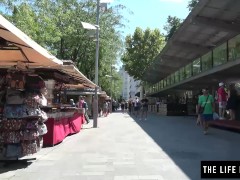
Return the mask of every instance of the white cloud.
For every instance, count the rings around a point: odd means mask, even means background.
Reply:
[[[183,3],[185,1],[183,0],[159,0],[162,2],[176,3]]]

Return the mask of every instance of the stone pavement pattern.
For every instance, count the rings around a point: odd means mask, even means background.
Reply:
[[[160,180],[165,179],[169,180],[178,179],[200,179],[200,160],[240,160],[240,145],[239,141],[240,135],[238,134],[216,129],[211,129],[209,135],[203,135],[202,130],[195,125],[195,120],[191,117],[170,117],[151,115],[147,121],[142,121],[136,120],[127,114],[118,113],[114,113],[105,118],[99,118],[99,128],[91,128],[93,124],[84,125],[84,129],[79,133],[68,137],[60,144],[54,147],[44,148],[36,155],[37,160],[28,166],[13,165],[7,168],[0,166],[0,179],[21,180],[94,180]]]

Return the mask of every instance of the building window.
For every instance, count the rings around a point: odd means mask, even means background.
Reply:
[[[178,83],[180,81],[179,76],[179,71],[177,71],[174,73],[175,79],[175,83]]]
[[[228,55],[229,61],[232,61],[237,59],[240,58],[240,35],[237,36],[232,39],[228,41]]]
[[[164,80],[163,78],[163,83],[164,89],[167,85],[167,83],[166,78]]]
[[[185,79],[185,68],[184,67],[179,70],[180,76],[180,81],[181,81]]]
[[[192,75],[192,64],[193,63],[189,64],[185,67],[185,78],[190,78]]]
[[[171,74],[171,84],[174,84],[175,82],[175,78],[174,74],[175,73]]]
[[[157,91],[161,90],[160,89],[160,82],[158,82],[157,85]]]
[[[221,65],[227,62],[227,43],[226,43],[222,44],[222,45],[218,47],[213,50],[213,65],[216,66]]]
[[[205,71],[212,68],[212,52],[210,52],[208,53],[203,56],[202,57],[202,71]]]
[[[200,73],[201,71],[201,62],[199,57],[198,60],[197,58],[194,62],[193,60],[193,75],[196,75]]]
[[[166,86],[169,86],[171,83],[171,79],[169,75],[166,79],[167,83],[166,82]]]
[[[160,83],[160,88],[162,89],[164,85],[163,80],[161,80]]]

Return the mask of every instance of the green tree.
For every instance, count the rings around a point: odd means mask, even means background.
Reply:
[[[43,0],[39,1],[25,0],[0,0],[1,9],[4,16],[34,40],[53,54],[60,59],[73,60],[81,72],[87,76],[90,80],[94,80],[95,72],[95,59],[96,43],[88,35],[88,31],[83,29],[81,22],[88,22],[95,25],[96,19],[96,0]],[[125,7],[121,5],[117,5],[108,9],[105,13],[101,11],[100,16],[100,38],[99,61],[99,83],[103,89],[108,86],[105,79],[105,74],[110,74],[111,68],[111,64],[117,64],[117,58],[122,51],[123,43],[119,29],[124,26],[124,18],[120,13]]]
[[[168,16],[166,25],[164,26],[164,30],[167,32],[166,37],[166,41],[168,41],[173,35],[180,26],[182,22],[182,20],[181,19],[176,17],[177,16]]]
[[[190,0],[188,3],[187,9],[188,7],[189,11],[193,11],[191,10],[196,6],[199,1],[200,0]]]
[[[150,28],[147,28],[144,32],[141,28],[137,27],[133,35],[128,35],[126,38],[125,43],[126,49],[122,57],[122,60],[125,67],[125,69],[129,74],[129,75],[134,77],[135,79],[142,80],[144,79],[143,75],[146,70],[153,61],[157,54],[159,54],[165,43],[164,38],[165,37],[161,34],[159,29],[150,30]]]

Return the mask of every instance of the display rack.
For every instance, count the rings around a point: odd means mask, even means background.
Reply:
[[[35,158],[28,158],[28,156],[37,153],[41,148],[43,143],[42,136],[47,133],[47,128],[44,123],[48,118],[46,113],[39,107],[48,105],[45,96],[47,94],[44,82],[42,78],[36,74],[15,70],[9,70],[4,74],[1,75],[0,88],[0,157],[0,162],[9,163],[19,161],[25,162],[37,159]]]

